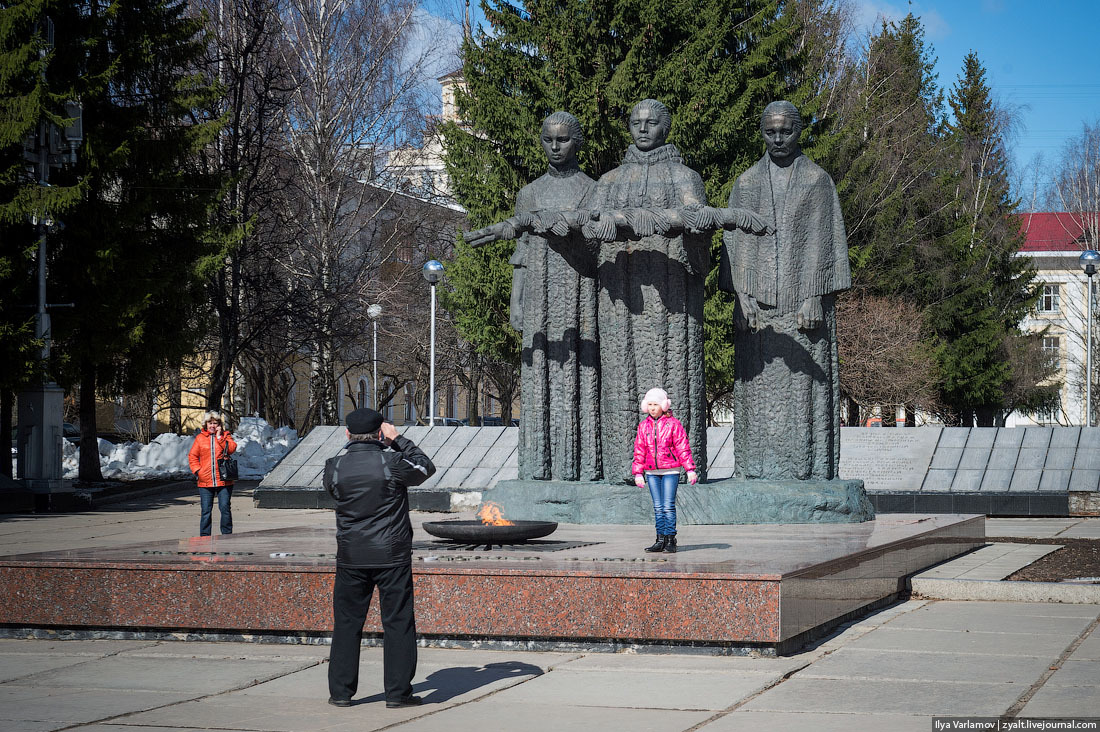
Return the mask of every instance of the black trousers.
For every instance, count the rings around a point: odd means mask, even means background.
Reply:
[[[328,675],[330,697],[334,699],[352,699],[358,688],[359,664],[362,630],[375,585],[379,591],[383,636],[384,686],[386,700],[394,700],[412,694],[412,680],[415,674],[417,654],[411,565],[379,568],[353,568],[337,567],[333,597],[334,623]]]

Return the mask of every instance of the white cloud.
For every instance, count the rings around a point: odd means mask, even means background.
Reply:
[[[934,42],[950,35],[951,31],[950,25],[936,9],[923,8],[920,3],[906,4],[895,4],[881,0],[858,0],[855,4],[855,22],[862,35],[869,31],[874,32],[883,21],[892,22],[900,21],[910,12],[919,17],[924,28],[927,39]],[[988,0],[993,3],[999,0]]]
[[[458,24],[430,13],[422,9],[416,9],[413,16],[414,27],[409,36],[403,59],[403,66],[407,69],[416,68],[423,87],[432,105],[431,113],[438,113],[440,105],[440,87],[437,78],[458,69],[461,64],[459,53],[462,39],[462,29]]]

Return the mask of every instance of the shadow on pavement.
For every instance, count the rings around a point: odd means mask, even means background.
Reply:
[[[517,679],[524,676],[535,677],[543,674],[543,670],[537,666],[521,662],[499,662],[477,667],[470,666],[441,669],[428,675],[424,681],[414,684],[414,694],[421,696],[425,704],[436,704],[445,702],[481,687],[508,679]],[[376,694],[369,697],[355,700],[354,704],[363,704],[384,701],[384,694]]]

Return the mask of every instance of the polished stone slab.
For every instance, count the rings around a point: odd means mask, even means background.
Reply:
[[[897,596],[907,576],[983,543],[984,516],[892,516],[858,524],[682,527],[679,554],[648,555],[640,550],[651,538],[650,528],[627,526],[563,526],[548,540],[574,544],[559,551],[460,550],[432,540],[417,527],[414,567],[418,631],[428,638],[620,644],[701,644],[730,648],[787,649],[855,612]],[[114,547],[0,557],[0,623],[9,627],[123,628],[284,635],[324,634],[331,630],[331,598],[335,547],[334,530],[302,527]],[[380,631],[377,609],[371,608],[366,630]]]

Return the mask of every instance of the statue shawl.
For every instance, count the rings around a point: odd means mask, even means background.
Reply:
[[[776,225],[777,233],[759,236],[737,230],[724,232],[718,286],[725,291],[735,291],[752,296],[760,303],[777,307],[784,312],[795,312],[807,298],[839,292],[852,286],[844,222],[835,187],[828,173],[802,154],[792,164],[793,168],[782,211],[773,214],[768,159],[766,155],[737,179],[730,194],[728,206],[748,208]]]
[[[665,144],[649,151],[642,151],[632,144],[628,149],[621,166],[601,176],[593,196],[592,208],[603,210],[642,208],[656,209],[696,208],[706,205],[706,193],[702,179],[697,172],[683,164],[681,154],[673,144]],[[709,236],[674,234],[670,235],[655,235],[632,240],[628,245],[631,250],[659,249],[671,259],[685,265],[689,272],[697,276],[704,276],[709,269]],[[605,258],[614,259],[614,247],[603,247]]]

